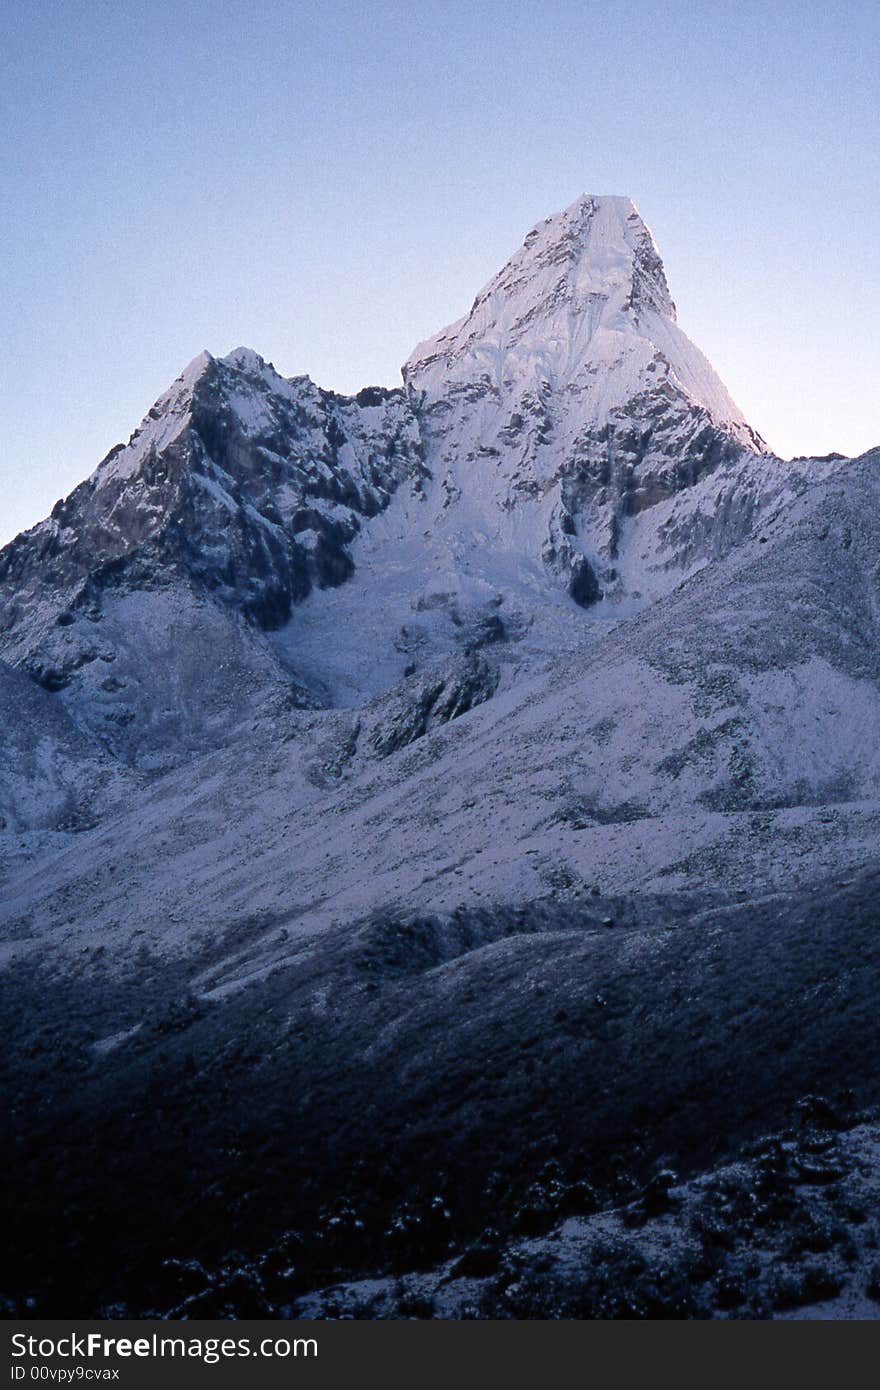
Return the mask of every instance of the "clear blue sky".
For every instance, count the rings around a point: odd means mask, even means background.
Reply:
[[[0,23],[0,101],[3,129],[0,427],[0,541],[38,519],[136,425],[153,400],[203,346],[220,355],[240,343],[256,348],[286,374],[308,373],[321,384],[348,392],[368,383],[399,384],[399,366],[418,340],[461,314],[533,223],[586,192],[630,194],[655,232],[684,328],[705,351],[752,422],[780,453],[862,450],[880,442],[880,120],[880,6],[876,0],[723,0],[592,2],[588,0],[432,0],[301,3],[296,0],[13,0]]]

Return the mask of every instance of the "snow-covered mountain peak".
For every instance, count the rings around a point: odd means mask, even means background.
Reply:
[[[234,367],[242,371],[257,374],[261,373],[266,366],[265,359],[254,350],[245,346],[239,346],[231,351],[222,358],[223,363],[229,366]]]
[[[423,387],[426,371],[441,364],[447,371],[472,352],[479,358],[541,342],[545,347],[544,364],[559,370],[571,365],[571,348],[586,347],[599,325],[621,329],[636,325],[646,309],[675,322],[675,309],[653,237],[630,199],[616,196],[598,197],[583,195],[562,213],[549,217],[530,231],[521,247],[477,296],[467,315],[417,347],[404,368],[404,378]],[[565,345],[568,360],[552,360]]]
[[[562,212],[533,227],[522,246],[482,290],[465,316],[417,347],[403,369],[404,380],[430,404],[452,388],[480,383],[498,394],[567,391],[577,396],[579,423],[600,426],[644,391],[664,395],[668,384],[687,404],[706,410],[712,421],[748,447],[760,452],[764,443],[753,431],[702,354],[677,327],[675,307],[653,237],[629,197],[584,195]]]
[[[147,458],[162,451],[174,442],[190,422],[193,396],[198,384],[213,367],[216,359],[205,349],[191,360],[184,370],[158,399],[125,446],[119,445],[108,454],[96,471],[94,480],[98,487],[129,478],[138,473]]]
[[[240,347],[223,358],[201,352],[158,399],[127,443],[113,448],[89,479],[56,504],[50,517],[0,551],[0,633],[6,634],[8,658],[54,692],[91,677],[99,650],[91,638],[92,623],[102,620],[105,637],[115,626],[108,616],[133,592],[159,594],[170,611],[208,597],[259,628],[279,628],[312,589],[342,584],[354,570],[349,548],[363,524],[383,511],[402,483],[418,489],[424,471],[417,422],[404,392],[373,388],[352,399],[319,389],[307,376],[284,378],[257,353]],[[107,640],[103,660],[115,660],[127,642],[122,624],[118,650]]]
[[[532,229],[519,250],[477,296],[466,316],[417,347],[402,372],[419,419],[428,467],[441,480],[444,527],[498,536],[497,544],[531,548],[585,603],[619,586],[619,546],[627,519],[684,489],[724,462],[766,450],[701,352],[680,330],[661,260],[651,234],[630,198],[585,196]]]
[[[263,390],[290,397],[300,392],[304,383],[312,387],[311,379],[306,375],[286,379],[277,371],[272,362],[268,362],[256,351],[245,346],[239,346],[217,360],[221,369],[225,368],[250,382],[255,383]]]
[[[638,212],[627,197],[584,197],[532,229],[520,249],[477,297],[467,316],[416,351],[405,369],[405,389],[366,388],[349,398],[321,389],[306,376],[286,378],[252,348],[198,354],[153,406],[126,445],[119,445],[45,521],[0,553],[0,631],[6,631],[6,656],[55,692],[84,683],[99,669],[90,625],[99,619],[110,633],[112,614],[134,593],[162,594],[169,605],[207,600],[263,629],[285,629],[296,608],[315,595],[317,648],[328,645],[319,614],[341,613],[354,631],[371,604],[388,611],[378,641],[371,631],[362,689],[379,689],[388,672],[398,675],[425,644],[441,654],[527,626],[536,607],[573,614],[561,588],[582,608],[601,604],[601,619],[670,587],[667,577],[700,565],[711,550],[705,526],[669,521],[691,514],[683,499],[712,474],[723,491],[754,464],[761,446],[699,350],[680,332],[657,248]],[[306,672],[308,615],[295,625],[290,668]],[[327,664],[324,655],[310,667],[318,690]],[[345,586],[336,606],[329,592],[318,604],[317,592]],[[508,627],[495,610],[510,594]],[[434,619],[411,620],[415,612],[450,614]]]
[[[216,357],[206,350],[198,354],[164,393],[158,398],[126,445],[115,447],[96,470],[95,482],[98,487],[122,483],[137,476],[149,459],[163,454],[192,426],[196,417],[203,419],[206,408],[211,413],[222,406],[241,431],[253,433],[264,427],[272,429],[278,411],[307,405],[319,394],[307,376],[285,379],[257,351],[239,346],[224,357]]]

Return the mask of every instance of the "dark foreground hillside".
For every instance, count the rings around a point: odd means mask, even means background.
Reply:
[[[861,1197],[846,1188],[874,1142],[852,1127],[880,1104],[880,873],[754,901],[703,902],[694,897],[546,902],[403,921],[383,917],[325,935],[300,958],[234,993],[211,992],[211,964],[285,929],[284,918],[248,920],[198,956],[168,964],[145,951],[124,976],[93,948],[72,966],[18,964],[2,975],[3,1085],[10,1098],[5,1139],[4,1209],[9,1213],[4,1279],[10,1309],[37,1316],[185,1310],[199,1316],[244,1316],[293,1308],[367,1315],[698,1316],[737,1309],[735,1291],[714,1297],[726,1278],[745,1280],[743,1297],[760,1316],[833,1296],[843,1268],[869,1269],[872,1229]],[[579,1249],[591,1249],[608,1220],[644,1230],[644,1222],[662,1221],[684,1250],[695,1248],[695,1181],[740,1157],[733,1191],[699,1260],[660,1261],[640,1247],[620,1276],[600,1273],[607,1254],[558,1266],[539,1247],[547,1234],[573,1218],[587,1225]],[[457,1269],[487,1282],[455,1303],[417,1272]],[[789,1262],[782,1272],[807,1281],[789,1296],[764,1278],[777,1234]],[[334,1299],[311,1291],[369,1277],[387,1281]],[[755,1252],[754,1229],[770,1228],[771,1254]]]

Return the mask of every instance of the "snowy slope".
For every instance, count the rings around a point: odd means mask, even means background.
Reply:
[[[23,674],[0,661],[0,859],[10,853],[33,848],[23,836],[31,829],[76,831],[93,822],[112,800],[133,790],[132,784],[111,758],[105,757],[89,739],[83,736],[59,702]]]
[[[6,887],[6,921],[35,916],[51,927],[55,947],[106,937],[123,957],[130,946],[129,918],[165,951],[186,950],[192,933],[226,931],[256,914],[288,923],[288,932],[257,939],[215,976],[224,987],[287,959],[320,930],[360,920],[375,911],[449,911],[471,902],[525,906],[541,898],[573,900],[591,892],[765,893],[874,860],[880,824],[880,616],[876,596],[880,473],[875,452],[804,493],[768,533],[737,548],[595,643],[509,678],[493,695],[479,666],[448,672],[426,703],[427,682],[416,676],[357,712],[293,710],[284,724],[266,717],[233,744],[166,778],[115,822],[80,835],[75,845],[12,877]],[[56,930],[62,901],[71,926]]]

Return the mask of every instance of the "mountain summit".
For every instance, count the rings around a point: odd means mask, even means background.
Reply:
[[[758,452],[765,448],[699,350],[677,329],[675,309],[661,260],[650,232],[630,198],[584,196],[562,213],[547,219],[528,234],[522,247],[477,296],[468,315],[417,347],[403,369],[404,379],[433,399],[446,393],[451,386],[484,382],[501,393],[531,388],[569,391],[583,396],[581,415],[597,425],[641,391],[664,380],[709,414],[715,424]]]
[[[630,199],[618,197],[593,197],[584,195],[563,212],[550,217],[530,230],[522,246],[477,296],[467,315],[416,348],[403,372],[411,378],[442,361],[449,370],[469,353],[494,369],[493,376],[500,381],[507,377],[507,354],[524,358],[527,347],[537,349],[537,364],[545,365],[547,377],[559,384],[577,360],[565,354],[586,348],[600,324],[631,310],[648,307],[674,321],[675,310],[655,243]],[[558,331],[547,339],[544,332],[555,324]]]
[[[677,326],[675,308],[653,237],[628,198],[585,196],[530,231],[522,247],[476,297],[468,315],[417,347],[402,371],[422,415],[429,465],[448,475],[450,491],[465,492],[474,462],[482,459],[481,493],[490,492],[497,507],[540,494],[543,559],[566,579],[573,596],[589,602],[612,584],[621,531],[626,518],[690,485],[700,476],[742,452],[763,453],[767,447],[740,412],[704,356]]]

